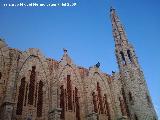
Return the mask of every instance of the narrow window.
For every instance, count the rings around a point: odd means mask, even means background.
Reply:
[[[68,110],[72,110],[72,95],[71,82],[70,75],[67,75],[67,88],[68,102]]]
[[[37,100],[37,95],[38,83],[36,84],[35,95],[35,106],[36,108]]]
[[[0,81],[2,77],[2,73],[0,71]]]
[[[64,100],[65,108],[64,108],[67,112],[68,108],[68,102],[67,99],[68,101],[67,97],[68,99],[67,95],[67,91],[68,90],[64,89]]]
[[[65,117],[65,107],[64,94],[64,89],[63,84],[60,88],[61,92],[60,90],[60,108],[62,108],[61,114],[60,117],[62,119],[66,118]]]
[[[127,50],[128,57],[130,61],[131,63],[132,61],[132,59],[130,50]]]
[[[131,92],[129,92],[129,101],[132,101],[133,100]]]
[[[17,106],[16,114],[18,115],[22,115],[23,105],[24,96],[25,84],[25,77],[21,79],[21,83],[19,89],[18,101]]]
[[[39,83],[38,93],[38,97],[37,108],[37,117],[42,117],[42,113],[43,99],[43,88],[42,90],[43,86],[43,82],[41,80]]]
[[[30,77],[30,82],[29,89],[28,100],[28,104],[33,105],[34,97],[34,91],[35,87],[34,89],[35,85],[35,81],[36,73],[35,71],[36,67],[34,66],[32,66],[32,69]]]
[[[120,53],[121,55],[123,64],[126,64],[124,53],[121,51]]]

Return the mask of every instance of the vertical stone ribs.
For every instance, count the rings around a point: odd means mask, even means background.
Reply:
[[[108,118],[108,120],[111,120],[110,109],[109,108],[109,104],[107,100],[107,96],[108,95],[104,94],[104,102],[105,114],[107,114]]]
[[[21,79],[21,83],[19,89],[18,101],[17,106],[16,114],[18,115],[22,115],[23,107],[24,94],[25,90],[24,87],[25,89],[25,77]]]
[[[126,115],[126,116],[130,117],[130,114],[129,109],[127,103],[124,89],[122,87],[122,93],[123,101],[120,97],[120,104],[122,112],[122,115]]]
[[[76,115],[75,118],[76,116],[75,120],[80,120],[80,112],[79,99],[78,92],[78,88],[75,87],[74,91],[73,89],[72,91],[72,86],[71,82],[70,75],[67,75],[67,86],[66,84],[67,89],[64,88],[64,86],[63,84],[60,88],[60,108],[62,109],[61,113],[60,118],[64,120],[65,118],[65,111],[70,112]]]
[[[109,104],[107,100],[107,96],[105,93],[103,97],[102,96],[101,89],[98,81],[97,83],[97,96],[95,91],[94,93],[93,91],[92,95],[93,99],[94,112],[98,113],[99,115],[102,114],[106,114],[108,116],[108,120],[112,120],[111,119],[110,113]]]
[[[34,66],[32,66],[32,69],[30,77],[30,82],[29,89],[28,100],[28,104],[33,105],[34,97],[33,98],[34,94],[35,80],[36,72],[35,71],[36,67]]]
[[[98,105],[99,113],[102,114],[104,113],[103,106],[102,98],[101,93],[101,89],[99,85],[99,82],[97,82],[97,86],[98,98]]]

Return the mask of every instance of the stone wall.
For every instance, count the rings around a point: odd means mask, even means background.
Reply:
[[[137,110],[136,115],[142,120],[146,118],[146,114],[150,117],[156,116],[144,79],[142,71],[134,70],[123,69],[123,73],[114,72],[113,72],[112,76],[102,72],[97,64],[93,66],[88,69],[75,65],[71,58],[69,56],[67,50],[65,50],[61,60],[59,61],[49,58],[45,58],[42,54],[38,49],[31,48],[24,52],[16,49],[9,48],[8,46],[0,48],[0,114],[0,119],[5,120],[65,120],[115,120],[124,119],[133,120],[136,118],[133,115]],[[137,109],[141,103],[143,105],[142,109]],[[132,94],[129,98],[128,96],[129,91]],[[130,102],[130,97],[132,97],[132,103]],[[134,104],[134,101],[139,101],[138,103]],[[144,114],[141,112],[144,111]],[[129,69],[133,69],[132,67]]]

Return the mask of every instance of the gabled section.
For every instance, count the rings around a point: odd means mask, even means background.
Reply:
[[[67,49],[63,48],[65,49],[63,49],[64,53],[60,61],[61,62],[66,65],[72,65],[73,63],[70,57],[69,57]]]

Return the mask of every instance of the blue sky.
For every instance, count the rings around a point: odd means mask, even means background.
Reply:
[[[5,38],[5,39],[9,46],[23,50],[27,50],[29,48],[39,48],[45,56],[53,58],[57,60],[61,58],[63,53],[62,48],[68,49],[68,51],[75,64],[80,66],[89,67],[95,65],[98,61],[101,63],[101,67],[102,71],[110,74],[112,70],[114,71],[118,71],[114,53],[114,41],[112,35],[111,23],[109,16],[109,9],[111,4],[115,7],[120,18],[125,27],[129,41],[132,43],[136,50],[137,55],[139,59],[140,64],[144,72],[145,76],[152,99],[158,115],[160,116],[160,62],[160,42],[159,38],[160,32],[159,28],[160,15],[159,13],[160,9],[160,1],[158,0],[116,0],[111,1],[107,0],[52,0],[51,3],[76,2],[78,6],[72,7],[34,7],[30,8],[22,7],[21,8],[15,7],[3,7],[1,3],[12,3],[11,0],[1,0],[0,13],[1,18],[0,21],[0,37]],[[13,3],[24,2],[33,2],[32,0],[14,0]],[[44,1],[39,0],[34,2],[43,3],[49,3],[49,0]]]

